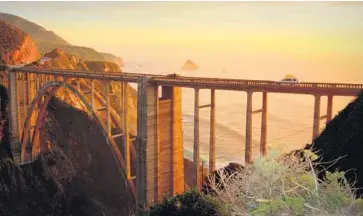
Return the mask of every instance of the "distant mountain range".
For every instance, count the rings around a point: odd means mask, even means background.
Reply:
[[[86,61],[104,61],[113,62],[117,64],[121,67],[123,66],[123,60],[119,57],[112,54],[99,52],[91,48],[78,46],[73,45],[68,42],[53,32],[47,30],[43,27],[35,23],[15,15],[4,13],[0,13],[0,20],[5,22],[18,28],[31,36],[35,43],[40,53],[43,54],[48,52],[56,48],[58,48],[64,51],[69,54],[75,55]]]

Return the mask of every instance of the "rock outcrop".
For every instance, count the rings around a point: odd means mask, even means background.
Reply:
[[[196,64],[191,60],[187,60],[181,68],[180,70],[185,71],[194,71],[200,68],[199,67],[197,64]]]
[[[0,53],[2,58],[6,64],[14,65],[18,64],[22,64],[34,61],[38,59],[40,55],[33,41],[30,36],[15,27],[8,24],[0,20]]]

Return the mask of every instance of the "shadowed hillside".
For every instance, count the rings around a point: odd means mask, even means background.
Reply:
[[[355,187],[358,188],[358,194],[363,195],[363,156],[362,158],[363,150],[363,92],[361,92],[358,97],[340,112],[327,126],[320,136],[314,140],[313,145],[309,145],[305,148],[313,148],[319,156],[319,160],[327,163],[320,167],[332,172],[336,170],[346,171],[346,177],[350,183],[357,181]]]
[[[118,170],[118,166],[104,137],[98,124],[93,120],[91,120],[87,113],[77,110],[65,103],[57,99],[53,98],[47,110],[47,114],[48,118],[42,129],[42,137],[44,142],[52,142],[56,146],[62,149],[69,159],[75,170],[76,181],[74,182],[74,186],[79,191],[101,204],[105,209],[106,215],[126,215],[133,206],[134,201],[125,180]]]
[[[85,47],[75,46],[70,44],[62,38],[55,34],[54,32],[46,30],[45,28],[23,18],[10,14],[0,13],[0,19],[20,29],[31,36],[35,42],[38,49],[41,53],[45,53],[50,51],[56,48],[60,48],[70,54],[78,56],[84,60],[93,61],[108,61],[113,62],[119,65],[119,66],[123,66],[123,62],[122,59],[114,55],[107,53],[101,53],[91,48]]]

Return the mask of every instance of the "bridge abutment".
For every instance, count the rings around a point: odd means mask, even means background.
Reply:
[[[159,178],[159,201],[164,196],[172,196],[184,192],[184,154],[183,141],[182,118],[182,107],[181,88],[177,87],[170,87],[162,86],[162,96],[159,100],[159,112],[160,130],[159,134],[160,138],[160,152],[159,159],[160,167],[159,171],[160,175]]]
[[[137,180],[136,184],[137,190],[137,207],[147,207],[159,201],[165,196],[173,196],[184,191],[184,154],[182,128],[182,118],[181,89],[177,87],[162,87],[162,97],[159,98],[158,86],[150,85],[147,84],[147,78],[143,77],[138,88],[138,131],[137,162]]]

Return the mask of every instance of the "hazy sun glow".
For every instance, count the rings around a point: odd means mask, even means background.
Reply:
[[[363,54],[363,2],[220,2],[1,2],[0,11],[18,15],[35,22],[56,33],[71,43],[77,45],[89,46],[101,51],[110,52],[120,56],[126,60],[163,58],[170,60],[193,58],[199,61],[211,61],[211,54],[216,58],[225,57],[224,59],[242,58],[248,56],[250,64],[258,62],[262,67],[272,61],[277,62],[274,67],[268,67],[273,73],[281,70],[282,65],[289,65],[293,64],[292,69],[297,71],[302,68],[331,74],[338,74],[348,70],[363,80],[363,65],[362,60]],[[357,79],[352,77],[351,82]]]

